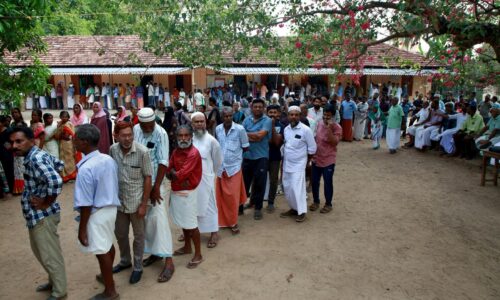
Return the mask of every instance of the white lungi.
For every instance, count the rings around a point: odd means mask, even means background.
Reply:
[[[434,129],[431,133],[430,138],[432,141],[439,141],[441,137],[440,128],[436,128],[438,129]]]
[[[33,103],[34,99],[31,97],[27,97],[26,102],[26,109],[28,110],[33,109]]]
[[[307,212],[307,201],[305,173],[305,170],[298,172],[283,172],[283,188],[285,196],[290,207],[291,208],[297,211],[299,215]]]
[[[366,124],[366,120],[364,117],[362,121],[355,119],[354,122],[354,138],[355,140],[359,140],[363,138]]]
[[[44,96],[40,96],[39,100],[39,104],[41,109],[45,109],[47,108],[47,104],[46,97]]]
[[[197,216],[197,190],[187,190],[185,191],[176,191],[178,192],[171,191],[170,200],[170,214],[174,223],[179,227],[183,229],[194,229],[198,227]]]
[[[74,100],[74,96],[67,96],[67,107],[68,109],[72,109],[75,103]]]
[[[395,129],[391,129],[387,128],[386,133],[386,141],[389,149],[394,150],[399,149],[400,147],[400,143],[401,129],[397,128]]]
[[[168,198],[166,189],[163,184],[160,187],[160,195],[164,200],[154,206],[148,203],[148,210],[145,217],[145,248],[144,253],[162,257],[171,257],[173,252],[172,249],[172,238],[168,220],[167,203]]]
[[[197,189],[197,199],[198,197],[197,213],[198,227],[201,233],[209,233],[218,231],[218,211],[216,202],[215,189],[215,176],[203,174],[202,179]]]
[[[439,128],[439,126],[430,126],[426,128],[423,127],[425,126],[419,126],[416,131],[415,138],[415,148],[421,149],[425,146],[429,146],[431,145],[431,141],[430,136],[432,131]]]
[[[422,127],[424,125],[418,126],[412,125],[407,128],[407,133],[410,135],[415,136],[416,134],[417,129]]]
[[[106,207],[100,208],[91,214],[87,224],[87,232],[88,246],[86,247],[80,244],[80,248],[82,252],[98,255],[106,254],[111,248],[115,239],[115,233],[114,235],[116,217],[117,215],[117,206],[108,206]]]

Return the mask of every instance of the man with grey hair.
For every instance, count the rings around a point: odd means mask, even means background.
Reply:
[[[167,171],[168,163],[169,140],[166,131],[155,122],[155,112],[150,108],[146,107],[141,109],[138,113],[139,124],[134,126],[134,140],[149,149],[150,158],[153,166],[152,187],[150,197],[151,203],[146,214],[145,221],[145,253],[151,253],[151,256],[144,260],[144,268],[165,257],[165,265],[163,270],[157,278],[157,282],[165,282],[170,280],[175,270],[172,258],[172,241],[168,218],[166,201],[167,197],[166,187],[162,183]]]
[[[238,207],[246,202],[247,196],[243,179],[241,168],[243,160],[243,152],[248,150],[250,145],[248,139],[245,129],[240,125],[233,121],[233,110],[229,107],[223,107],[222,111],[223,115],[223,123],[216,127],[216,137],[220,145],[223,158],[222,163],[217,172],[216,190],[216,194],[218,213],[219,227],[229,227],[234,235],[239,233],[238,220]]]
[[[219,239],[218,232],[218,214],[216,201],[215,188],[214,184],[217,172],[221,164],[222,158],[219,143],[212,135],[208,134],[206,127],[206,119],[203,113],[197,112],[191,115],[191,120],[194,132],[193,140],[193,144],[200,153],[202,160],[202,179],[197,191],[198,207],[198,226],[201,233],[212,233],[207,244],[208,249],[216,247]]]
[[[99,262],[101,275],[97,275],[97,279],[105,285],[105,290],[90,299],[119,299],[114,283],[112,270],[115,254],[115,250],[113,245],[115,224],[117,209],[120,205],[118,197],[118,170],[115,161],[109,156],[99,152],[98,147],[100,136],[100,130],[93,124],[84,124],[77,127],[74,142],[76,150],[81,152],[86,156],[77,164],[78,174],[76,179],[74,195],[74,207],[80,214],[78,236],[82,252],[95,254]]]
[[[167,178],[171,180],[170,211],[173,222],[183,230],[184,240],[184,246],[175,251],[174,255],[186,255],[192,253],[191,239],[193,241],[195,250],[194,256],[187,265],[187,268],[194,269],[204,260],[201,254],[201,245],[200,232],[198,228],[197,208],[198,206],[197,197],[198,187],[202,179],[202,159],[197,149],[193,146],[192,141],[193,133],[191,127],[186,125],[181,125],[176,132],[178,147],[173,151],[166,174]]]

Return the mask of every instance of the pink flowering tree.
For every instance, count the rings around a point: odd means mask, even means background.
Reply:
[[[360,72],[352,78],[356,82],[362,73],[364,66],[374,59],[371,47],[383,43],[390,43],[416,47],[424,41],[428,46],[426,53],[430,61],[439,63],[448,73],[445,81],[461,80],[468,65],[479,62],[485,66],[483,75],[489,83],[498,83],[500,75],[498,67],[500,60],[500,24],[499,19],[500,2],[493,0],[396,0],[381,1],[359,0],[344,1],[338,0],[196,0],[183,2],[171,0],[153,0],[138,5],[138,9],[148,10],[156,7],[156,12],[147,14],[141,19],[142,36],[147,42],[148,48],[157,54],[170,53],[177,59],[190,66],[225,65],[228,54],[241,61],[258,60],[265,62],[265,58],[278,59],[282,68],[289,69],[308,67],[345,69],[352,68]],[[403,58],[393,57],[401,66],[416,69],[425,68]]]

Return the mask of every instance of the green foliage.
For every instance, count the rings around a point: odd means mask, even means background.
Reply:
[[[22,95],[32,91],[41,92],[47,88],[46,82],[49,75],[49,71],[46,66],[40,63],[37,56],[45,50],[45,45],[40,37],[42,33],[37,26],[35,18],[31,17],[45,14],[47,11],[47,1],[41,0],[12,0],[1,2],[0,7],[0,105],[6,107],[15,106],[19,106]],[[31,66],[21,71],[21,72],[7,63],[4,56],[7,51],[16,52],[19,59],[27,59],[33,62]]]

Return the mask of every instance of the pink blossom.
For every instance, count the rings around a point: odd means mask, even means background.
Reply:
[[[361,24],[361,29],[366,31],[366,30],[370,28],[370,22],[368,21],[365,22]]]
[[[299,41],[298,40],[295,44],[296,49],[297,48],[301,48],[302,47],[302,43]]]

